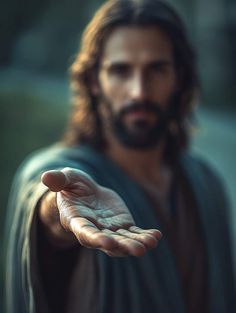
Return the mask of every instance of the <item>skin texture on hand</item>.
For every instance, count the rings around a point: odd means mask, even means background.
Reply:
[[[124,202],[118,194],[112,190],[99,185],[88,175],[82,171],[70,168],[65,168],[60,171],[47,171],[42,176],[42,181],[51,191],[56,192],[56,202],[60,217],[60,222],[65,229],[72,232],[76,237],[82,246],[101,250],[110,256],[125,256],[129,255],[138,256],[143,256],[148,249],[156,248],[158,241],[161,237],[161,233],[155,229],[144,230],[136,226],[132,216]]]

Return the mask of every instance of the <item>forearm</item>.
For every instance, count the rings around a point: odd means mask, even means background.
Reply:
[[[42,229],[45,233],[48,239],[51,243],[59,248],[69,248],[79,243],[78,241],[72,232],[66,231],[62,225],[60,221],[59,211],[58,210],[56,200],[56,193],[54,192],[48,191],[43,197],[40,202],[38,212],[39,219],[42,225]]]

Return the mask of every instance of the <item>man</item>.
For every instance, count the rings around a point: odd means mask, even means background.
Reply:
[[[197,80],[193,54],[180,19],[167,4],[154,0],[113,0],[107,2],[97,13],[84,33],[81,50],[72,67],[72,87],[75,93],[73,114],[64,141],[31,157],[19,172],[12,193],[8,222],[12,224],[8,256],[7,279],[7,298],[8,312],[92,312],[141,312],[235,312],[233,272],[228,229],[227,204],[219,179],[204,163],[187,153],[188,136],[192,104],[197,87]],[[154,249],[160,240],[158,248]]]

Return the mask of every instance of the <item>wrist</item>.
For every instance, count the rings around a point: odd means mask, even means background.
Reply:
[[[42,226],[42,230],[50,242],[52,244],[60,248],[68,248],[73,246],[78,243],[77,239],[72,232],[65,230],[60,221],[59,210],[58,212],[56,197],[58,193],[48,191],[41,200],[39,204],[38,216]]]

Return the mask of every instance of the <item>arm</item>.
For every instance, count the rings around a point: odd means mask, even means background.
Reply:
[[[61,171],[49,171],[44,173],[42,177],[42,181],[51,190],[43,197],[39,210],[39,216],[51,241],[61,247],[73,245],[79,242],[83,246],[90,248],[99,249],[111,256],[123,256],[128,255],[141,256],[149,249],[156,247],[158,241],[161,237],[161,233],[156,229],[144,230],[136,227],[133,219],[123,200],[112,190],[98,185],[90,176],[83,172],[75,169],[66,168]]]

